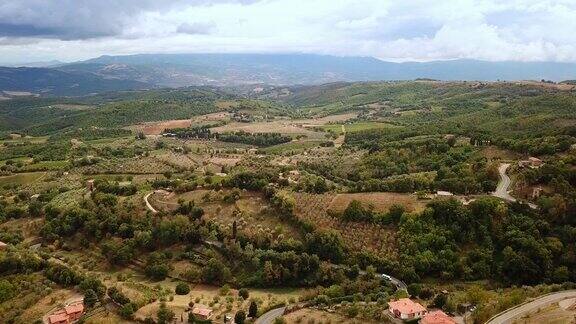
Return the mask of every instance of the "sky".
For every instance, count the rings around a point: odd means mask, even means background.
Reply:
[[[345,56],[371,56],[388,61],[423,61],[457,59],[576,62],[576,0],[261,0],[21,0],[0,0],[0,63],[17,63],[59,60],[67,62],[86,59],[104,55],[119,55],[143,53],[309,53]]]

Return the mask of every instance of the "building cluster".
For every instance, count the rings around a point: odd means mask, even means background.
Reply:
[[[388,304],[390,313],[395,317],[403,320],[410,321],[420,319],[419,324],[456,324],[456,321],[451,317],[440,310],[428,312],[426,308],[420,304],[408,298],[402,298],[395,301],[390,301]]]
[[[518,166],[524,168],[528,167],[529,168],[536,169],[541,167],[544,163],[542,160],[535,157],[530,157],[526,160],[522,160],[518,162]]]
[[[85,308],[84,307],[83,301],[77,301],[79,302],[72,303],[56,311],[48,316],[48,324],[68,324],[73,323],[77,321],[81,318],[84,313]]]

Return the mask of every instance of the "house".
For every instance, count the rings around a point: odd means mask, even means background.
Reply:
[[[61,310],[53,314],[48,317],[48,323],[51,324],[68,324],[69,322],[68,317],[65,311],[63,310]]]
[[[408,320],[420,318],[426,314],[426,310],[423,306],[418,303],[414,302],[408,298],[402,298],[396,301],[392,301],[388,303],[390,312],[396,317],[404,320]]]
[[[64,307],[65,312],[68,316],[70,322],[76,321],[77,320],[83,315],[84,311],[84,305],[82,300],[81,302],[77,302]]]
[[[419,322],[421,324],[456,324],[456,321],[446,314],[441,310],[438,310],[427,313]]]
[[[436,195],[440,197],[447,197],[452,196],[454,195],[450,192],[446,191],[439,191],[441,190],[437,191]]]
[[[77,321],[81,318],[84,313],[84,308],[83,301],[77,301],[79,302],[72,303],[59,310],[48,316],[48,324],[66,324],[73,323]]]
[[[212,309],[204,307],[194,307],[192,310],[192,314],[197,318],[203,320],[208,320],[212,317],[213,313]]]
[[[8,245],[5,243],[0,241],[0,250],[4,250],[6,249]]]
[[[518,166],[521,167],[529,167],[535,169],[540,167],[545,164],[544,163],[542,160],[535,157],[530,157],[526,160],[523,160],[518,162]]]

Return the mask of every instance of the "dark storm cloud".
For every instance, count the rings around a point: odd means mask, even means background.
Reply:
[[[50,38],[66,40],[87,39],[108,36],[119,36],[128,28],[137,22],[138,17],[142,14],[148,12],[165,12],[183,6],[190,6],[209,5],[227,2],[247,4],[257,1],[237,0],[178,0],[168,1],[146,0],[1,0],[0,5],[0,37],[27,37]]]

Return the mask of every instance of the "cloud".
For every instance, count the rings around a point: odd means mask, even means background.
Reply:
[[[151,0],[4,0],[0,4],[0,50],[3,60],[44,60],[49,59],[74,60],[107,54],[213,52],[299,52],[342,55],[366,55],[394,61],[451,59],[462,58],[490,60],[555,61],[576,61],[576,1],[569,0],[437,0],[432,3],[428,0],[314,0],[264,0],[258,1],[226,0],[174,0],[170,2]]]
[[[216,28],[215,24],[211,23],[183,23],[178,26],[177,31],[179,33],[194,35],[199,34],[204,35],[209,34]]]
[[[128,29],[132,28],[134,23],[139,21],[139,17],[148,13],[164,13],[175,9],[196,6],[208,6],[231,2],[232,3],[249,4],[255,2],[244,0],[178,0],[166,1],[144,0],[11,0],[3,0],[0,4],[0,36],[50,38],[66,40],[86,39],[104,37],[120,36]]]

